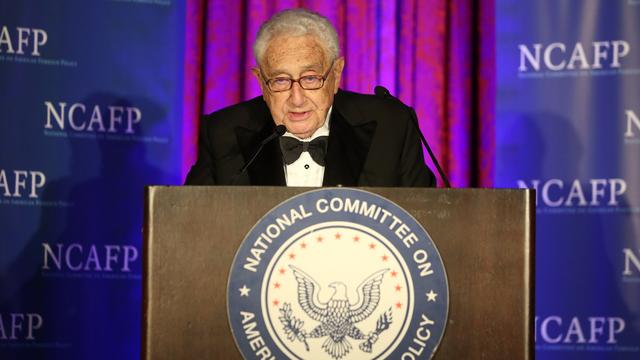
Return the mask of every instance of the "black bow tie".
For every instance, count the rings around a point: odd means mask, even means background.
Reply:
[[[282,152],[284,161],[286,165],[289,165],[296,161],[304,151],[308,151],[313,160],[321,166],[325,166],[325,157],[328,140],[328,136],[321,136],[316,138],[311,141],[301,141],[289,136],[282,136],[280,139],[280,145]]]

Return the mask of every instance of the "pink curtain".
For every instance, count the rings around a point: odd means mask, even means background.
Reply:
[[[288,8],[303,7],[316,11],[329,18],[337,30],[346,64],[341,88],[371,94],[376,85],[384,86],[405,103],[415,108],[420,120],[420,126],[454,187],[491,187],[493,178],[495,77],[494,62],[494,0],[399,0],[395,1],[335,0],[265,0],[221,1],[187,0],[187,24],[185,53],[184,174],[195,160],[198,116],[258,95],[259,87],[250,70],[255,64],[252,53],[252,44],[260,24],[277,11]]]

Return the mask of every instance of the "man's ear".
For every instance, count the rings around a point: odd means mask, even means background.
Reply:
[[[265,97],[266,92],[265,85],[260,72],[259,67],[255,66],[257,67],[252,68],[251,70],[253,74],[256,78],[258,82],[261,89],[262,95],[263,93],[263,98],[266,102],[267,99]]]
[[[256,66],[255,68],[254,66],[251,70],[253,74],[259,82],[261,82],[260,69]]]
[[[337,93],[340,84],[343,68],[344,70],[344,57],[339,57],[339,58],[335,60],[335,62],[333,72],[335,77],[334,90],[334,94]]]

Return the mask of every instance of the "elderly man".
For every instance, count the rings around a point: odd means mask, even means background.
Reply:
[[[341,76],[346,61],[340,56],[337,34],[326,18],[307,10],[296,9],[279,12],[261,26],[254,44],[254,54],[258,65],[253,72],[260,84],[262,96],[218,111],[204,117],[200,130],[198,159],[187,176],[186,185],[375,186],[435,186],[435,177],[424,163],[418,132],[411,119],[411,109],[394,100],[339,90]]]

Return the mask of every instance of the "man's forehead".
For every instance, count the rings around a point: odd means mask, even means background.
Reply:
[[[268,45],[265,53],[263,66],[270,72],[279,72],[314,70],[322,70],[325,66],[328,59],[326,59],[326,52],[318,39],[312,36],[280,36],[271,40]]]
[[[322,72],[324,68],[323,64],[319,62],[314,63],[308,63],[286,64],[282,64],[271,67],[272,66],[268,66],[266,70],[270,74],[275,74],[273,75],[282,74],[287,74],[295,76],[306,71],[311,71]]]

